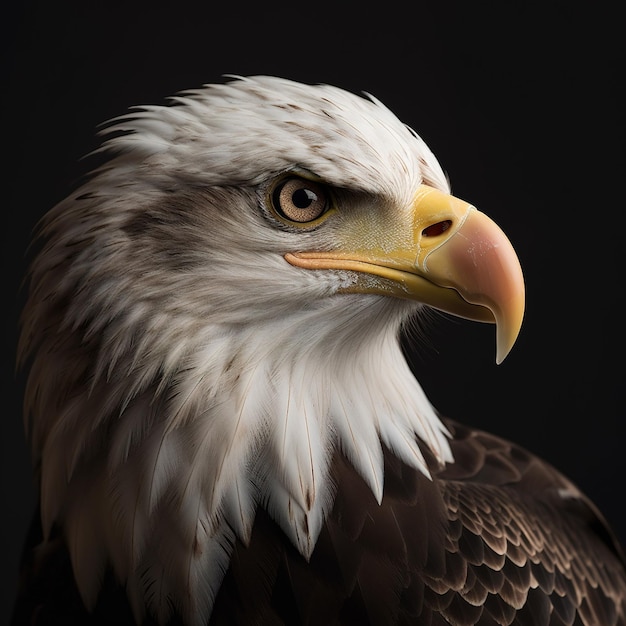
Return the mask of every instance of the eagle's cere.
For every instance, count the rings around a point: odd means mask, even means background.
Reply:
[[[432,407],[402,356],[397,337],[403,324],[435,308],[467,318],[496,324],[497,361],[505,359],[523,322],[524,288],[520,265],[506,236],[484,213],[450,195],[446,176],[425,143],[378,101],[325,85],[311,86],[260,75],[180,93],[165,106],[142,106],[112,121],[102,131],[104,164],[42,220],[41,247],[32,265],[19,349],[21,364],[29,367],[24,418],[40,486],[41,544],[25,558],[24,583],[13,623],[136,623],[233,624],[626,624],[626,576],[619,548],[588,500],[555,470],[515,445],[444,419]],[[60,586],[63,555],[68,555],[73,575]]]

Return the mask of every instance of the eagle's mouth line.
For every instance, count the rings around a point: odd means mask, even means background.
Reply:
[[[356,255],[339,254],[330,252],[297,252],[295,253],[287,253],[283,256],[289,263],[295,266],[307,269],[330,269],[354,271],[371,274],[401,282],[406,275],[410,275],[422,280],[429,282],[426,278],[414,273],[398,268],[397,264],[392,262],[386,263],[382,261],[372,262],[372,260],[365,260]]]
[[[380,261],[364,260],[361,256],[343,253],[323,252],[297,252],[284,254],[285,260],[295,267],[314,270],[339,270],[352,271],[377,277],[387,280],[384,284],[376,285],[371,283],[351,287],[341,290],[345,292],[359,292],[376,293],[420,301],[439,310],[472,320],[495,324],[494,315],[487,307],[472,303],[465,299],[459,291],[452,286],[440,285],[417,273],[406,269],[401,269],[397,261]]]

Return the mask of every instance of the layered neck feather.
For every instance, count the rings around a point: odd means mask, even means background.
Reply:
[[[207,617],[236,539],[248,542],[258,505],[266,509],[306,559],[310,557],[334,496],[330,464],[336,450],[344,454],[380,501],[383,495],[383,444],[406,463],[428,474],[418,439],[442,462],[451,460],[445,430],[405,362],[396,337],[403,314],[400,302],[377,297],[331,297],[314,309],[294,314],[290,322],[266,320],[255,325],[208,325],[194,340],[194,349],[179,348],[166,359],[159,355],[160,368],[151,368],[149,344],[136,341],[132,358],[127,354],[113,363],[101,362],[90,391],[65,403],[46,440],[42,457],[42,508],[46,527],[62,516],[79,588],[87,604],[94,604],[106,563],[111,562],[118,577],[125,582],[138,617],[146,604],[164,621],[174,603],[192,624]]]

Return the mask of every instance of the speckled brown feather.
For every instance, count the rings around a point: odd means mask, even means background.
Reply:
[[[308,564],[263,510],[258,510],[249,547],[237,543],[227,573],[217,597],[210,625],[332,624],[483,625],[487,624],[608,626],[626,624],[626,569],[618,546],[596,510],[561,474],[523,449],[497,437],[447,421],[454,436],[451,443],[458,462],[435,470],[432,482],[387,452],[385,466],[385,494],[379,506],[367,486],[343,458],[337,458],[333,468],[339,496]],[[126,604],[124,593],[110,580],[92,617],[87,615],[72,584],[70,567],[61,547],[57,553],[47,556],[26,575],[38,580],[38,597],[20,598],[13,624],[105,624],[111,615],[125,615],[131,624],[130,610],[117,613],[118,604]]]

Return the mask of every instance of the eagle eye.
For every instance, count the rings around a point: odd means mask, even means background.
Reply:
[[[280,181],[274,189],[271,195],[272,206],[277,215],[290,222],[300,224],[307,224],[321,217],[330,208],[330,197],[328,191],[321,184],[299,177],[290,177]]]

